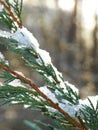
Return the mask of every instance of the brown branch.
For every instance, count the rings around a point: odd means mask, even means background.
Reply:
[[[88,130],[85,124],[81,118],[82,117],[78,116],[78,121],[79,119],[80,123],[84,128],[85,129],[86,128]]]
[[[31,83],[31,80],[21,75],[16,72],[5,66],[0,64],[0,69],[1,69],[10,73],[15,76],[15,77],[20,79],[24,81],[28,84],[40,94],[40,96],[42,96],[50,105],[51,103],[51,107],[52,106],[66,117],[73,126],[81,130],[89,130],[85,127],[84,129],[83,125],[82,127],[80,123],[75,120],[67,113],[62,109],[59,107],[57,103],[55,103],[42,92],[32,81]]]
[[[20,29],[21,27],[22,29],[22,24],[20,20],[19,22],[19,20],[14,14],[9,6],[2,0],[0,0],[0,2],[9,13],[13,20],[14,21],[16,22]]]

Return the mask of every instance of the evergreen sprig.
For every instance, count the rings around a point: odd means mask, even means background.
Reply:
[[[5,24],[9,29],[14,31],[17,30],[18,25],[20,28],[22,25],[22,20],[21,16],[22,8],[23,0],[21,0],[19,3],[19,0],[13,0],[13,2],[12,2],[9,0],[4,0],[6,1],[0,0],[0,3],[3,5],[1,10],[0,13],[0,22],[1,24]]]
[[[80,98],[79,92],[78,91],[76,87],[72,85],[65,81],[62,75],[54,66],[51,61],[49,54],[45,51],[39,48],[39,45],[37,41],[34,37],[27,29],[23,27],[21,18],[22,4],[23,4],[22,0],[19,3],[19,0],[13,0],[12,4],[9,0],[0,0],[0,2],[3,6],[3,8],[1,12],[0,13],[0,21],[5,23],[9,28],[10,32],[0,30],[0,37],[2,37],[9,41],[9,44],[5,44],[5,45],[9,51],[19,54],[21,58],[25,61],[25,65],[29,67],[33,70],[34,70],[40,74],[45,82],[46,86],[42,87],[39,87],[32,82],[31,80],[17,72],[12,70],[10,66],[6,63],[2,56],[0,58],[0,78],[4,79],[1,86],[0,87],[0,102],[1,106],[5,104],[22,104],[26,107],[32,108],[34,109],[35,108],[40,111],[45,115],[49,116],[50,117],[55,121],[57,125],[55,128],[50,125],[47,126],[51,128],[51,129],[58,130],[62,129],[63,130],[68,126],[72,128],[72,127],[78,130],[89,130],[87,129],[94,130],[92,129],[97,130],[98,124],[98,100],[95,108],[93,102],[89,99],[88,98],[89,103],[87,102],[89,104],[84,103]],[[25,122],[31,127],[36,129],[40,129],[34,124],[31,124],[30,122]],[[17,80],[22,84],[14,86],[13,82]],[[42,124],[46,125],[43,122]],[[98,97],[96,97],[97,101]],[[39,124],[41,124],[40,121]]]
[[[98,100],[96,106],[94,106],[92,102],[88,97],[88,100],[90,104],[90,106],[84,105],[82,110],[81,111],[83,115],[83,119],[88,127],[89,128],[91,129],[89,130],[94,130],[92,129],[97,130],[98,128]]]
[[[39,100],[37,101],[34,95],[34,99],[36,102],[36,104],[40,107],[36,107],[38,108],[46,115],[50,116],[52,118],[57,120],[55,121],[60,121],[58,122],[62,124],[62,128],[64,124],[64,127],[66,123],[66,125],[69,124],[71,125],[71,121],[73,126],[75,125],[81,128],[81,127],[78,123],[77,121],[73,120],[73,118],[72,118],[65,112],[59,107],[57,103],[55,103],[50,99],[42,92],[41,93],[40,89],[28,79],[21,75],[16,72],[13,71],[9,68],[3,65],[0,65],[0,69],[2,69],[2,70],[7,72],[3,73],[4,75],[8,73],[9,73],[13,76],[19,79],[24,83],[26,83],[32,87],[39,95],[39,96],[36,95],[37,98],[40,99],[40,96],[44,98],[45,100],[46,101],[41,100],[41,101],[39,104]],[[17,95],[14,95],[14,98],[11,98],[7,101],[4,100],[4,104],[5,104],[14,100],[17,105],[17,103],[20,104],[25,104],[23,103],[21,102],[21,93],[20,93],[16,96]],[[13,89],[10,90],[10,88],[6,89],[9,91],[5,91],[5,88],[4,91],[2,86],[3,93],[4,95],[1,94],[1,100],[5,94],[6,96],[8,92],[9,95],[10,91],[12,92],[12,91]],[[51,110],[52,106],[54,110],[55,108],[57,111],[52,110],[51,112]],[[9,84],[4,84],[7,86],[5,87],[9,86]],[[18,99],[16,97],[18,96],[20,99],[16,100]],[[29,105],[29,107],[33,107],[30,104]],[[32,101],[32,105],[33,104],[33,100],[31,100],[30,101]],[[42,106],[38,105],[40,104],[41,102]],[[15,89],[17,90],[18,85]],[[9,96],[12,97],[13,97],[13,95]],[[27,98],[28,102],[29,102],[29,98],[28,100]],[[3,78],[5,77],[3,76],[2,76]],[[31,96],[30,93],[29,96]],[[28,103],[26,104],[27,106],[28,104]],[[12,94],[14,93],[12,93],[10,93]],[[6,77],[5,78],[6,80]]]
[[[71,89],[69,84],[69,86],[65,83],[64,82],[64,78],[63,77],[59,72],[58,75],[56,74],[54,66],[51,63],[47,65],[46,66],[44,61],[38,52],[35,52],[37,51],[33,49],[35,48],[18,48],[18,44],[19,44],[18,42],[14,40],[14,43],[12,39],[8,39],[11,41],[12,41],[12,43],[8,45],[9,50],[13,52],[21,55],[22,59],[26,62],[26,66],[28,66],[39,73],[47,84],[47,86],[48,84],[56,96],[60,101],[63,97],[64,100],[64,98],[68,100],[69,102],[73,104],[77,104],[79,99],[80,99],[79,94],[74,91],[73,91],[72,87]],[[63,90],[63,88],[61,88],[60,83],[62,81],[64,84],[63,84],[67,91],[66,94]],[[56,88],[60,93],[60,95],[57,95],[55,92]],[[60,82],[59,79],[61,80]]]

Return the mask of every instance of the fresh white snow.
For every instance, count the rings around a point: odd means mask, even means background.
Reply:
[[[98,101],[98,95],[94,96],[89,96],[85,99],[84,100],[80,99],[79,101],[79,105],[83,106],[86,105],[90,107],[91,107],[91,105],[89,101],[90,100],[94,108],[95,109],[96,109]],[[89,100],[88,101],[88,99],[89,99]]]
[[[5,59],[2,53],[0,51],[0,60],[3,60],[4,62]]]
[[[0,30],[0,37],[9,38],[10,38],[11,34],[10,32]]]
[[[22,28],[18,28],[18,30],[14,33],[13,33],[11,37],[17,41],[19,42],[18,45],[20,47],[29,48],[33,47],[35,50],[38,49],[39,45],[38,41],[36,39],[31,32],[28,31],[27,28],[23,27]]]
[[[9,65],[8,61],[4,59],[6,58],[4,56],[0,51],[0,62],[2,62],[6,64],[7,65]]]
[[[16,79],[12,81],[7,84],[15,87],[20,87],[18,86],[25,87],[21,82],[19,79]]]
[[[56,97],[55,98],[55,94],[50,91],[47,87],[48,86],[44,86],[39,88],[46,96],[47,94],[47,97],[51,99],[53,102],[58,103],[58,101]]]

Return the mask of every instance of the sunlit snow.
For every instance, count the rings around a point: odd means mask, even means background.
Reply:
[[[32,34],[32,33],[27,30],[27,28],[23,27],[20,29],[19,27],[18,30],[14,33],[12,34],[12,38],[19,42],[18,46],[22,47],[29,48],[33,47],[34,49],[38,49],[39,45],[36,39]]]
[[[0,30],[0,37],[8,38],[12,35],[11,34],[10,32]]]
[[[8,83],[8,84],[12,86],[17,87],[22,86],[20,87],[25,87],[21,82],[19,79],[16,79],[12,81]]]
[[[86,106],[84,105],[91,107],[92,107],[89,101],[90,100],[94,108],[95,109],[96,109],[98,101],[98,95],[94,96],[89,96],[84,100],[80,99],[79,102],[79,103],[82,107],[83,105]],[[89,99],[89,100],[88,101],[88,99]]]
[[[58,101],[54,94],[54,93],[51,92],[47,87],[48,86],[44,86],[39,88],[46,96],[47,94],[47,97],[51,99],[53,102],[58,103]]]
[[[8,61],[4,59],[6,58],[4,56],[0,51],[0,62],[2,62],[6,64],[7,65],[9,65]]]

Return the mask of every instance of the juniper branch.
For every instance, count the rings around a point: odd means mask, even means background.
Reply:
[[[0,64],[0,69],[1,69],[10,73],[15,76],[15,77],[20,79],[27,83],[28,84],[35,90],[41,95],[39,96],[42,96],[50,105],[51,103],[51,107],[52,106],[67,118],[68,120],[72,125],[80,130],[89,130],[84,126],[83,126],[78,122],[74,119],[67,113],[62,109],[59,107],[57,103],[55,103],[50,99],[41,91],[39,89],[33,82],[30,82],[32,81],[23,76],[14,71],[9,68],[5,66]]]
[[[14,22],[16,22],[20,29],[21,27],[22,29],[22,22],[15,16],[10,7],[11,6],[9,6],[2,0],[0,0],[0,2],[9,13],[12,18]]]

